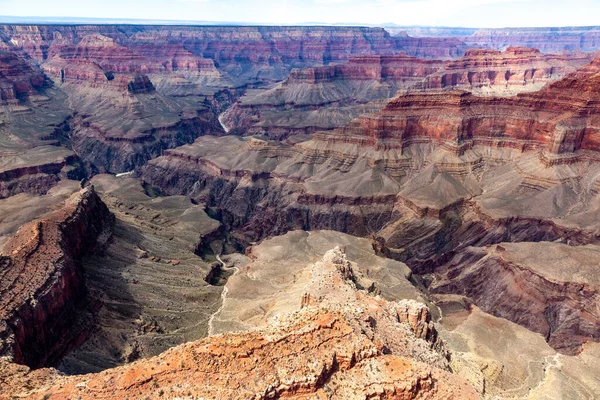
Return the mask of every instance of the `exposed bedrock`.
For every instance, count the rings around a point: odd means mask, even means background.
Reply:
[[[223,116],[222,120],[226,126],[238,129],[244,134],[265,134],[269,137],[283,139],[294,134],[303,133],[313,133],[319,130],[330,129],[345,125],[353,118],[365,112],[374,112],[385,105],[384,99],[392,98],[399,89],[413,86],[427,76],[439,70],[446,64],[439,60],[426,60],[399,54],[390,56],[364,56],[352,58],[349,62],[342,64],[298,69],[293,69],[287,79],[271,88],[264,90],[251,90],[230,108]]]
[[[472,47],[459,38],[445,37],[413,37],[406,35],[400,35],[394,38],[398,49],[410,56],[419,57],[445,59],[456,58],[462,56],[468,48]]]
[[[398,51],[396,41],[382,28],[324,27],[172,27],[146,26],[26,26],[4,25],[0,33],[4,46],[19,50],[41,63],[57,57],[69,59],[85,59],[95,62],[105,70],[115,73],[151,73],[159,70],[180,73],[192,73],[219,78],[219,74],[224,74],[233,82],[242,84],[253,81],[280,80],[286,78],[290,68],[296,66],[319,65],[347,60],[355,54],[392,54]]]
[[[95,327],[85,342],[68,352],[56,367],[61,371],[70,374],[97,372],[137,360],[154,356],[176,345],[205,337],[207,333],[207,319],[218,307],[222,288],[205,283],[205,277],[210,273],[212,263],[204,260],[195,252],[200,241],[219,237],[219,223],[205,215],[202,205],[192,204],[189,198],[181,196],[148,197],[137,179],[125,176],[97,175],[90,180],[102,200],[116,217],[111,240],[101,251],[86,255],[81,261],[83,275],[90,299],[98,304],[94,314]]]
[[[425,93],[400,95],[377,114],[360,117],[348,126],[291,143],[228,136],[220,138],[204,137],[189,145],[170,150],[141,169],[143,179],[171,194],[185,194],[205,203],[244,244],[295,229],[332,229],[374,239],[373,245],[388,256],[407,263],[433,290],[466,295],[490,314],[504,317],[545,335],[552,346],[565,353],[577,353],[584,341],[597,340],[597,316],[594,283],[583,285],[573,279],[553,280],[546,271],[518,275],[528,283],[511,292],[514,271],[500,263],[484,263],[478,270],[436,289],[441,279],[449,274],[448,263],[465,258],[470,246],[480,247],[508,242],[557,242],[571,247],[578,255],[584,244],[599,244],[597,176],[600,170],[595,144],[598,76],[596,61],[540,91],[509,98],[485,98],[463,93]],[[452,275],[466,270],[472,262],[457,263]],[[480,124],[472,120],[483,114],[488,118]],[[555,126],[561,125],[568,133],[559,140],[562,131]],[[577,129],[582,136],[567,137]],[[502,301],[493,301],[502,292]]]
[[[259,90],[250,90],[223,115],[221,121],[234,132],[247,135],[261,134],[273,139],[282,139],[300,133],[314,133],[320,130],[330,130],[348,125],[357,116],[375,112],[385,107],[388,99],[397,95],[399,90],[409,93],[402,97],[415,109],[415,114],[408,123],[419,124],[417,118],[425,119],[425,115],[419,115],[417,110],[420,100],[423,113],[430,113],[431,121],[423,121],[424,129],[433,130],[434,123],[451,133],[461,128],[452,126],[453,108],[458,108],[467,115],[463,118],[482,119],[464,124],[463,129],[502,129],[488,124],[495,124],[487,113],[479,113],[476,107],[482,107],[474,97],[494,95],[508,97],[521,93],[539,90],[548,84],[560,79],[591,61],[592,57],[586,54],[544,54],[535,49],[510,47],[504,53],[496,50],[478,49],[469,50],[463,57],[453,61],[427,60],[404,55],[356,57],[344,64],[291,70],[289,78],[270,88]],[[500,113],[510,121],[517,119],[513,109],[499,98],[496,102]],[[459,97],[452,89],[468,90],[472,93],[471,97]],[[420,97],[422,91],[440,91],[439,95]],[[379,126],[369,125],[367,129],[385,129],[380,120]],[[422,132],[406,132],[406,135],[421,136]],[[439,108],[447,112],[433,112]],[[390,118],[386,115],[378,119]],[[403,126],[392,126],[399,129]]]
[[[0,375],[8,378],[7,393],[32,397],[85,398],[124,396],[134,393],[149,398],[207,397],[239,399],[302,398],[319,397],[356,400],[376,397],[394,399],[417,398],[478,398],[477,393],[465,379],[449,373],[446,348],[438,338],[427,307],[414,300],[388,301],[356,286],[355,262],[350,261],[341,248],[337,246],[324,252],[312,263],[305,258],[303,264],[287,273],[284,280],[278,279],[279,288],[286,285],[293,294],[289,296],[268,284],[253,298],[248,299],[248,293],[239,293],[240,285],[231,285],[232,294],[245,297],[249,311],[257,303],[266,300],[280,311],[269,319],[267,324],[259,324],[253,329],[215,335],[170,349],[158,356],[96,374],[68,377],[60,376],[53,371],[27,373],[0,360]],[[378,265],[368,265],[374,270],[393,275],[399,286],[412,287],[397,270],[386,271],[390,261],[370,255],[358,250],[360,260],[378,261]],[[270,266],[269,258],[277,260],[278,247],[271,250],[267,248],[256,254],[255,262],[242,269],[260,275]],[[245,319],[252,313],[235,306],[238,318]],[[307,233],[295,232],[291,239],[306,237]],[[361,239],[341,237],[343,241],[359,241]],[[33,393],[30,386],[38,386],[41,390]],[[222,317],[225,309],[221,308],[217,314]],[[226,291],[222,300],[229,300]]]
[[[0,311],[0,347],[2,355],[11,356],[15,362],[34,367],[53,365],[75,344],[80,343],[87,334],[85,327],[77,322],[78,310],[85,307],[86,288],[82,280],[82,273],[79,261],[81,256],[102,245],[109,237],[114,217],[95,193],[93,187],[89,187],[70,197],[62,209],[47,216],[23,226],[4,247],[2,257]]]
[[[173,148],[192,142],[200,136],[207,134],[220,134],[224,133],[213,113],[206,109],[194,113],[188,118],[182,118],[162,126],[144,126],[143,121],[138,129],[134,128],[129,137],[111,134],[110,129],[113,128],[117,130],[128,129],[127,121],[109,121],[105,119],[98,120],[98,114],[88,117],[84,115],[77,115],[70,123],[72,130],[69,134],[70,143],[74,151],[85,161],[90,163],[101,172],[128,172],[142,165],[149,160],[161,155],[165,149]],[[108,133],[106,127],[105,123],[110,125]],[[101,113],[100,118],[105,118]]]
[[[600,297],[598,290],[598,272],[595,267],[600,253],[597,247],[592,245],[574,248],[564,244],[541,242],[537,243],[509,243],[477,248],[469,247],[457,254],[448,261],[435,269],[435,280],[430,289],[434,293],[454,293],[468,296],[482,309],[517,323],[545,336],[550,345],[562,353],[575,354],[581,350],[581,345],[590,339],[600,341],[600,314],[597,307]]]
[[[472,49],[467,51],[464,56],[445,65],[443,69],[425,78],[422,83],[415,85],[419,88],[426,89],[438,89],[449,88],[470,90],[477,94],[484,95],[496,94],[508,96],[514,95],[520,92],[538,90],[548,83],[559,79],[588,63],[592,60],[591,55],[578,53],[572,54],[545,54],[534,48],[510,47],[503,51],[484,49]]]
[[[0,199],[12,196],[21,193],[25,193],[41,195],[46,193],[62,179],[69,179],[80,180],[88,176],[88,172],[78,157],[69,152],[65,151],[65,155],[63,159],[53,160],[38,165],[20,166],[11,169],[7,168],[3,172],[0,168]],[[43,158],[43,151],[37,154]],[[44,161],[40,157],[39,161]]]
[[[35,69],[23,59],[16,54],[5,50],[0,50],[0,105],[11,104],[15,104],[27,99],[31,96],[38,95],[46,84],[46,80],[42,72],[37,68]]]
[[[493,147],[507,147],[525,150],[545,150],[544,161],[548,165],[571,162],[578,157],[594,158],[599,148],[597,144],[598,93],[597,89],[600,85],[600,61],[596,60],[537,92],[519,94],[512,97],[484,97],[461,91],[446,91],[404,94],[393,99],[378,113],[361,116],[348,125],[320,138],[326,141],[352,143],[390,149],[399,149],[413,142],[432,141],[453,150],[458,154],[477,144]],[[592,154],[584,151],[593,150]]]

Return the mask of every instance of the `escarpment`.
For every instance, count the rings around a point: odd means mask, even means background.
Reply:
[[[586,54],[574,54],[570,55],[556,54],[543,54],[537,49],[514,47],[509,47],[504,51],[481,49],[472,49],[467,51],[464,56],[447,64],[443,69],[427,77],[418,87],[425,89],[463,89],[472,91],[477,94],[510,96],[525,91],[533,91],[538,90],[548,83],[559,79],[591,61],[591,57]]]
[[[0,398],[341,398],[600,398],[600,336],[598,260],[600,237],[600,178],[599,147],[600,61],[577,51],[595,49],[594,28],[491,30],[411,28],[411,32],[434,37],[391,36],[380,28],[331,27],[0,25],[0,291]]]
[[[79,342],[87,333],[76,328],[76,311],[83,306],[86,291],[79,262],[81,256],[99,246],[109,238],[113,216],[90,186],[70,198],[61,210],[23,226],[3,248],[0,307],[1,331],[1,355],[10,356],[15,362],[34,367],[53,365],[71,346]]]
[[[44,76],[39,69],[37,71],[23,59],[16,54],[5,50],[0,50],[0,105],[13,105],[17,104],[21,101],[40,94],[39,91],[45,86],[46,82]]]
[[[564,244],[542,242],[538,243],[506,243],[480,248],[467,248],[436,269],[436,280],[432,288],[433,293],[460,293],[472,298],[482,309],[520,324],[543,335],[554,348],[566,353],[575,354],[581,350],[581,345],[589,340],[599,341],[600,316],[595,307],[598,301],[598,273],[595,269],[597,250],[594,245],[571,247]],[[485,283],[491,276],[500,277],[493,284]]]
[[[444,61],[421,59],[400,54],[389,56],[363,56],[350,59],[347,63],[341,64],[292,70],[288,78],[274,87],[266,90],[256,90],[250,92],[235,103],[222,117],[222,122],[227,126],[234,127],[245,135],[264,134],[272,138],[283,139],[295,133],[312,133],[324,129],[332,129],[346,124],[353,118],[362,113],[377,110],[385,105],[383,100],[393,97],[399,89],[411,87],[426,77],[437,71],[444,65]]]

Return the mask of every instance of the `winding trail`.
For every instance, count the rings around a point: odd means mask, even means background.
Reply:
[[[214,319],[222,312],[228,292],[227,284],[225,284],[222,291],[221,296],[221,305],[210,317],[208,321],[208,331],[207,336],[212,336],[214,332]],[[224,263],[220,257],[220,253],[216,255],[217,260],[221,263],[221,268],[225,271],[229,271],[233,270],[234,271],[231,276],[235,275],[239,272],[239,268],[234,266],[233,267],[229,267]]]

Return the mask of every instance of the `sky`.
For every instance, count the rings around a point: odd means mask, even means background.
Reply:
[[[600,0],[0,0],[0,16],[116,18],[163,20],[182,20],[277,24],[296,24],[320,22],[327,24],[362,24],[377,25],[381,24],[478,27],[516,27],[579,26],[600,25]]]

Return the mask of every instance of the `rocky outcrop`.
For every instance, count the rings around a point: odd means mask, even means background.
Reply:
[[[395,98],[378,114],[362,116],[346,127],[342,128],[330,135],[323,135],[323,140],[337,140],[384,148],[402,148],[413,141],[428,140],[444,145],[460,154],[466,149],[478,144],[500,147],[510,147],[523,150],[534,149],[543,149],[552,156],[584,150],[598,151],[595,141],[596,134],[597,92],[600,77],[599,72],[600,61],[596,61],[537,92],[520,94],[509,98],[485,98],[461,91],[451,91],[427,93],[409,93]]]
[[[80,257],[108,239],[113,217],[91,187],[71,197],[61,210],[24,226],[17,233],[4,247],[2,259],[2,279],[0,311],[1,337],[0,348],[3,356],[11,356],[15,362],[35,367],[52,365],[75,343],[79,342],[86,333],[77,329],[75,312],[85,300],[86,289],[82,281],[82,272],[78,263]]]
[[[207,335],[206,320],[218,307],[222,287],[209,285],[203,278],[210,272],[211,264],[195,252],[199,242],[221,239],[219,223],[205,214],[203,205],[193,204],[187,197],[149,197],[138,180],[130,176],[96,175],[90,180],[99,196],[115,216],[115,225],[110,242],[100,251],[84,257],[81,262],[86,288],[94,304],[99,303],[94,313],[94,328],[83,343],[68,351],[56,366],[62,373],[81,374],[101,371],[140,359],[155,356],[176,345],[203,338]]]
[[[359,399],[377,396],[393,399],[412,398],[451,398],[478,399],[476,392],[464,380],[449,373],[410,359],[392,354],[383,355],[375,343],[356,330],[352,318],[333,311],[306,309],[282,319],[270,329],[219,336],[177,347],[157,357],[93,375],[88,375],[83,384],[80,377],[62,377],[52,374],[34,373],[27,381],[44,388],[40,391],[31,391],[19,386],[24,371],[4,366],[3,370],[10,370],[10,386],[4,388],[7,393],[22,394],[34,398],[114,398],[134,393],[148,398],[177,397],[251,398],[266,399],[274,397],[301,398],[316,396],[334,399]],[[106,381],[112,382],[109,388]]]
[[[0,199],[23,193],[42,195],[57,184],[61,179],[69,179],[80,180],[88,176],[88,172],[79,159],[70,151],[52,146],[47,146],[36,149],[31,149],[29,155],[5,156],[0,164]]]
[[[8,51],[2,50],[0,53],[0,105],[7,104],[14,104],[26,99],[30,96],[34,95],[39,95],[40,90],[46,85],[46,81],[41,71],[35,69],[16,54]]]
[[[91,163],[101,172],[128,172],[142,165],[149,160],[162,154],[164,150],[190,143],[200,136],[207,134],[220,134],[224,133],[211,112],[205,109],[191,114],[186,118],[178,118],[165,125],[154,127],[152,123],[147,124],[142,122],[131,131],[127,132],[130,126],[127,121],[110,121],[104,118],[109,118],[111,110],[104,109],[103,112],[90,116],[78,116],[71,121],[71,131],[69,135],[74,151],[81,155],[84,160]],[[106,132],[104,123],[111,123],[113,130]],[[121,137],[125,131],[130,134]]]
[[[0,33],[4,46],[23,51],[41,63],[59,54],[64,57],[102,59],[99,63],[103,68],[115,72],[136,72],[147,73],[158,67],[174,71],[189,71],[214,73],[212,63],[221,71],[233,77],[244,77],[248,79],[283,79],[291,66],[314,65],[345,61],[357,54],[392,54],[397,51],[395,42],[384,29],[376,28],[330,27],[208,27],[113,26],[30,26],[4,25]],[[103,49],[111,48],[109,55]]]
[[[206,203],[243,244],[295,229],[331,229],[371,238],[383,254],[407,263],[416,273],[427,275],[426,284],[436,283],[435,273],[446,276],[445,266],[469,246],[478,247],[506,242],[556,241],[574,246],[599,243],[596,209],[581,204],[598,204],[596,174],[599,169],[595,144],[597,109],[598,65],[596,61],[539,91],[508,98],[475,96],[466,92],[448,91],[404,94],[394,99],[379,113],[360,117],[348,126],[292,143],[233,138],[204,138],[191,145],[172,151],[145,166],[142,173],[144,179],[170,193],[183,193]],[[514,273],[498,270],[493,276],[500,280],[491,282],[483,267],[462,283],[452,286],[453,278],[470,263],[461,263],[449,276],[443,292],[469,296],[491,314],[507,318],[546,335],[551,345],[563,352],[578,352],[583,341],[595,340],[596,323],[583,314],[564,310],[592,307],[585,294],[572,292],[566,299],[555,302],[551,299],[576,287],[567,283],[545,288],[549,297],[525,303],[522,308],[509,306],[519,299],[507,296],[505,301],[493,301],[495,294],[509,291],[504,282]],[[554,303],[556,308],[541,311],[544,316],[530,326],[526,314],[539,315],[539,304]],[[547,287],[538,282],[548,277],[544,273],[524,276],[532,287]]]
[[[468,48],[473,47],[459,38],[449,37],[414,37],[406,35],[401,35],[394,38],[398,49],[410,56],[428,58],[447,59],[456,58],[462,56]]]
[[[373,102],[393,97],[399,89],[410,87],[441,68],[445,63],[438,60],[425,60],[400,54],[391,56],[365,56],[353,58],[348,62],[343,64],[292,70],[288,78],[273,88],[262,91],[253,91],[236,102],[222,117],[222,122],[229,127],[235,127],[237,132],[245,134],[265,134],[272,138],[284,139],[296,133],[311,133],[344,125],[358,114],[383,107],[384,102]]]
[[[430,347],[430,342],[416,336],[411,327],[413,317],[403,322],[404,310],[427,319],[426,306],[402,302],[389,302],[357,290],[352,281],[352,269],[343,252],[336,248],[325,253],[322,259],[311,269],[313,277],[307,288],[311,301],[302,309],[277,315],[266,328],[213,336],[204,340],[175,347],[157,357],[85,377],[83,384],[80,376],[62,377],[52,373],[34,372],[29,381],[34,389],[21,386],[23,371],[3,363],[1,370],[11,383],[6,389],[9,394],[51,398],[80,398],[125,396],[132,395],[154,398],[167,397],[259,398],[285,397],[292,398],[323,397],[333,399],[360,399],[378,396],[391,399],[414,398],[478,398],[476,391],[462,379],[449,373],[444,366],[444,357]],[[332,302],[325,297],[326,292],[347,298],[348,302]],[[418,359],[430,360],[427,364]]]
[[[538,90],[548,83],[559,79],[591,61],[591,56],[584,54],[561,55],[543,54],[538,49],[510,47],[503,52],[495,50],[479,49],[468,50],[463,57],[448,64],[440,71],[429,76],[418,87],[426,89],[461,89],[483,94],[490,94],[513,95],[523,91],[533,91]]]
[[[581,349],[582,344],[589,340],[600,341],[600,317],[595,306],[599,302],[598,274],[595,270],[597,251],[596,246],[584,246],[579,249],[562,244],[544,242],[540,243],[510,243],[478,248],[467,248],[457,254],[448,261],[435,269],[436,280],[432,287],[433,293],[458,293],[469,297],[482,309],[517,323],[543,335],[552,347],[566,354],[577,354]],[[494,283],[490,285],[490,277],[495,277]]]
[[[128,83],[127,88],[129,92],[134,94],[151,93],[155,91],[155,88],[150,80],[146,75],[142,75],[138,74]]]

